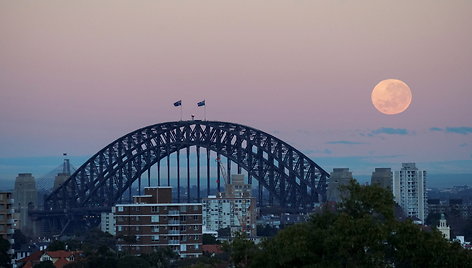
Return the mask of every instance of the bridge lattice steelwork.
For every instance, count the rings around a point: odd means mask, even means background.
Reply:
[[[95,211],[105,211],[115,204],[137,179],[141,180],[141,176],[155,164],[159,171],[161,160],[167,158],[167,169],[169,169],[169,156],[175,152],[179,161],[182,149],[187,155],[187,168],[189,161],[190,147],[196,147],[197,169],[196,178],[197,196],[191,198],[189,190],[185,197],[180,194],[180,187],[176,188],[178,201],[185,198],[200,201],[200,187],[205,186],[210,194],[210,151],[227,158],[228,174],[231,174],[230,160],[238,165],[238,173],[243,169],[247,172],[250,184],[253,178],[269,192],[269,201],[272,205],[275,200],[278,205],[299,210],[310,209],[314,203],[325,201],[327,184],[329,174],[305,155],[281,140],[265,132],[243,125],[226,122],[193,120],[161,123],[136,130],[116,140],[98,152],[71,175],[71,177],[45,199],[45,212],[52,214],[66,214],[70,217],[74,214],[82,215]],[[163,182],[158,171],[157,185],[170,185],[170,176]],[[200,164],[206,162],[206,177],[201,176]],[[178,166],[177,185],[181,187],[180,170]],[[188,189],[190,189],[190,179],[186,180]],[[218,190],[220,190],[220,179],[218,182]]]

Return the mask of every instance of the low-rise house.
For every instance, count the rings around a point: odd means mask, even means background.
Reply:
[[[18,260],[18,264],[23,264],[22,268],[31,268],[43,261],[51,261],[56,268],[61,268],[65,265],[76,260],[80,259],[82,255],[82,251],[71,251],[60,250],[56,251],[37,251],[33,253],[29,256],[20,260]]]

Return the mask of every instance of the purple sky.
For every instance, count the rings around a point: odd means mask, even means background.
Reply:
[[[179,119],[179,110],[172,106],[172,102],[182,99],[185,119],[193,112],[201,119],[204,110],[196,108],[196,102],[206,99],[208,119],[241,123],[266,131],[288,142],[305,153],[327,170],[340,165],[350,167],[355,174],[370,174],[374,167],[383,166],[399,169],[401,162],[410,161],[417,162],[419,167],[438,173],[472,173],[472,37],[470,33],[472,1],[326,1],[116,1],[95,1],[0,1],[0,179],[11,179],[19,172],[37,171],[47,173],[49,167],[39,170],[24,163],[14,166],[9,159],[32,157],[61,156],[64,151],[73,156],[89,157],[120,136],[146,125]],[[379,81],[389,77],[404,80],[412,88],[413,100],[409,109],[402,114],[390,116],[377,112],[370,101],[371,90]]]

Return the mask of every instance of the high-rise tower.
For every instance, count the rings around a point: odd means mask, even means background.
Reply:
[[[415,163],[402,163],[402,169],[399,171],[395,171],[393,183],[393,192],[396,202],[400,205],[407,217],[416,217],[424,223],[428,213],[427,209],[426,180],[426,171],[417,169]]]
[[[14,192],[13,191],[15,213],[19,213],[19,228],[24,232],[28,233],[33,231],[31,222],[28,216],[28,210],[31,209],[37,208],[37,192],[35,179],[31,173],[20,173],[16,178]]]
[[[371,181],[371,185],[375,184],[389,191],[392,191],[393,183],[393,174],[391,170],[391,168],[375,168],[375,170],[372,174]]]
[[[327,200],[333,202],[341,202],[344,196],[341,189],[340,190],[340,186],[348,185],[353,178],[352,176],[352,172],[349,171],[349,168],[334,168],[333,171],[330,176],[327,192]]]

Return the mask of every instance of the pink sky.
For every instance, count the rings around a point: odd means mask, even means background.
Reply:
[[[61,155],[64,151],[77,156],[91,155],[117,138],[135,129],[152,124],[179,119],[179,111],[171,104],[182,98],[185,118],[194,113],[201,119],[203,112],[195,106],[198,101],[206,98],[208,119],[241,123],[272,133],[332,169],[329,158],[364,158],[365,165],[351,168],[365,175],[378,163],[391,163],[395,169],[404,161],[421,162],[424,168],[439,169],[441,162],[449,172],[472,173],[472,74],[472,37],[470,33],[472,2],[468,1],[277,1],[93,1],[1,1],[0,7],[0,158]],[[370,102],[371,89],[380,81],[388,78],[396,78],[405,81],[412,88],[413,100],[409,110],[399,115],[389,116],[378,113]],[[385,133],[389,128],[407,130],[407,135]]]

